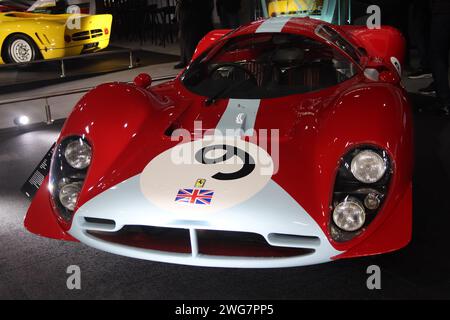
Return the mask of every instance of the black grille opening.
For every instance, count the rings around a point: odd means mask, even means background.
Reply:
[[[82,32],[78,32],[73,34],[72,36],[72,40],[75,41],[79,41],[86,40],[90,39],[90,32],[88,31],[84,31]]]
[[[89,40],[90,38],[89,36],[86,36],[82,37],[75,37],[71,39],[74,41],[80,41]]]
[[[89,31],[85,31],[81,32],[75,33],[71,36],[75,37],[82,36],[87,36],[89,35]]]
[[[103,31],[101,29],[97,29],[95,30],[91,30],[91,37],[94,38],[100,37],[103,36]]]

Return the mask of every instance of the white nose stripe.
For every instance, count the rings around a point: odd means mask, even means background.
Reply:
[[[254,132],[254,127],[261,101],[260,99],[229,99],[228,105],[217,126],[216,130],[220,130],[222,135],[230,135],[231,132],[233,136],[234,135],[241,135],[242,130],[245,136],[252,136]]]
[[[284,16],[280,16],[278,17],[270,18],[261,24],[256,31],[256,33],[277,33],[282,32],[282,31],[285,26],[289,21],[292,17]]]

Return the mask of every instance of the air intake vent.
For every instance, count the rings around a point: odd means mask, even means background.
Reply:
[[[84,31],[75,33],[71,36],[73,41],[82,41],[97,38],[103,36],[104,32],[100,29],[95,29],[88,31]]]
[[[72,40],[74,41],[78,41],[89,40],[90,38],[90,32],[88,31],[84,31],[82,32],[74,33],[72,36]]]
[[[313,254],[320,243],[319,238],[313,237],[303,237],[280,235],[273,234],[271,237],[276,245],[269,244],[263,236],[255,233],[211,230],[195,230],[195,241],[190,235],[190,230],[186,229],[128,225],[117,231],[108,232],[106,229],[100,230],[96,228],[89,229],[89,226],[84,226],[90,236],[107,242],[131,247],[171,253],[192,253],[196,256],[211,256],[253,258],[282,258],[303,256]],[[92,226],[97,226],[102,223],[102,219],[92,219],[88,218],[86,221],[92,223]],[[284,248],[281,244],[285,244]]]
[[[316,250],[301,248],[282,248],[269,245],[263,236],[253,233],[224,231],[204,230],[197,230],[199,254],[203,254],[217,256],[257,257],[290,257],[306,255],[314,252]]]
[[[94,218],[85,217],[85,221],[89,223],[97,224],[101,224],[110,226],[114,226],[115,228],[115,221],[111,220],[104,219]]]
[[[86,217],[85,216],[83,227],[87,229],[96,230],[112,231],[116,228],[116,224],[115,221],[111,220]]]
[[[304,236],[292,235],[272,233],[268,235],[268,240],[271,245],[283,247],[306,248],[316,248],[320,246],[320,238],[311,236]]]
[[[113,243],[133,247],[166,252],[181,253],[191,253],[191,248],[190,243],[189,230],[184,229],[138,226],[133,226],[129,225],[116,232],[88,231],[88,234],[102,240]]]

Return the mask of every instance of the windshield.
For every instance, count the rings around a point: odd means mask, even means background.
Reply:
[[[268,12],[268,16],[273,17],[283,15],[316,15],[320,16],[322,13],[324,2],[324,0],[265,0],[266,6]]]
[[[323,39],[332,43],[344,51],[355,61],[360,62],[361,55],[357,49],[337,32],[328,25],[322,25],[317,28],[316,33],[319,36],[323,38]]]
[[[61,14],[67,13],[66,12],[68,5],[69,7],[67,0],[38,0],[26,11],[36,13]]]
[[[211,97],[220,94],[220,98],[230,98],[253,99],[272,98],[295,94],[311,92],[333,86],[350,78],[356,74],[357,69],[351,61],[339,53],[336,49],[329,45],[300,35],[281,33],[263,33],[242,36],[230,39],[225,44],[216,46],[211,50],[203,54],[190,65],[183,75],[182,80],[185,86],[190,90],[200,95]]]

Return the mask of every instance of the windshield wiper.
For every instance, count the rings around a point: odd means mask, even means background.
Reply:
[[[221,89],[215,94],[209,97],[205,100],[205,105],[208,106],[209,106],[215,103],[219,98],[235,88],[241,85],[247,81],[247,79],[243,79],[239,81],[232,83],[232,84]]]

